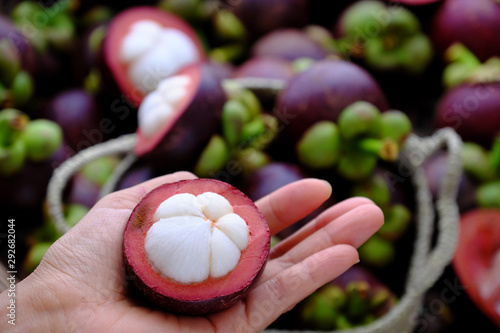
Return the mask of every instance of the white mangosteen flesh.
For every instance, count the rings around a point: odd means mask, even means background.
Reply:
[[[161,81],[156,89],[145,96],[138,109],[138,125],[141,132],[145,137],[150,137],[167,121],[171,118],[178,108],[178,106],[187,93],[187,87],[191,79],[186,75],[175,75]]]
[[[124,38],[119,51],[121,61],[127,68],[128,76],[133,85],[145,94],[154,90],[160,81],[174,74],[184,66],[200,61],[200,56],[198,50],[194,42],[184,33],[176,29],[170,28],[165,28],[156,22],[151,20],[140,20],[132,25],[129,32]]]
[[[241,258],[241,252],[247,248],[249,240],[249,229],[247,223],[239,215],[235,214],[233,208],[227,199],[220,195],[212,192],[206,192],[197,196],[187,193],[174,195],[161,203],[154,214],[154,223],[148,231],[145,238],[145,248],[146,256],[153,269],[162,276],[184,284],[200,283],[210,278],[217,278],[225,276],[235,268]]]

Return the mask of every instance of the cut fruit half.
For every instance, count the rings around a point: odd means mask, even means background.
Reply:
[[[146,94],[156,89],[158,83],[186,66],[203,60],[205,56],[202,44],[194,31],[186,22],[174,15],[153,7],[142,6],[128,9],[122,12],[115,17],[109,26],[103,49],[105,61],[113,77],[120,89],[133,104],[138,106]]]
[[[135,283],[148,299],[171,312],[192,315],[202,315],[219,311],[228,308],[244,296],[263,269],[268,257],[270,245],[270,233],[265,219],[253,202],[241,192],[227,183],[210,179],[196,179],[165,184],[148,193],[135,208],[127,224],[124,234],[124,254],[127,270],[134,278]]]
[[[148,94],[144,99],[139,108],[138,115],[137,143],[134,149],[135,154],[144,158],[158,166],[167,166],[173,168],[186,168],[191,160],[196,157],[206,142],[217,129],[219,125],[221,112],[226,96],[214,71],[207,63],[197,63],[186,67],[174,75],[161,81],[156,90]]]

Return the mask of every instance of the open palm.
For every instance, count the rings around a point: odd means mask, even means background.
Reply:
[[[126,275],[123,262],[122,242],[125,225],[133,209],[146,193],[163,183],[196,177],[184,171],[154,179],[134,187],[111,194],[99,201],[79,223],[50,247],[42,262],[34,272],[19,284],[31,296],[28,300],[35,319],[28,329],[19,327],[23,332],[40,331],[41,327],[49,328],[51,332],[241,332],[260,332],[281,315],[318,288],[342,273],[358,261],[357,247],[369,238],[383,223],[382,211],[369,200],[364,198],[352,198],[331,207],[293,235],[272,248],[269,260],[263,273],[247,296],[227,310],[204,317],[177,316],[152,307],[131,293],[131,279]],[[326,182],[316,179],[306,179],[286,186],[260,200],[256,203],[268,222],[272,235],[304,217],[324,202],[331,195],[331,188]]]

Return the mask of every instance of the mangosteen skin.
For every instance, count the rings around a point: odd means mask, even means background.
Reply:
[[[37,59],[36,58],[35,52],[28,40],[16,27],[6,16],[0,15],[0,40],[6,38],[10,39],[12,43],[17,50],[21,59],[23,69],[31,73],[35,72]]]
[[[373,77],[365,70],[357,65],[346,61],[325,59],[317,62],[308,69],[294,76],[289,82],[286,88],[279,94],[275,109],[283,123],[283,130],[280,134],[288,143],[295,144],[308,128],[318,121],[327,120],[336,122],[341,111],[349,105],[357,101],[366,101],[371,103],[382,111],[387,110],[387,103],[386,98],[380,87]]]
[[[498,41],[500,33],[500,3],[495,0],[445,0],[438,9],[433,18],[431,35],[439,52],[442,54],[449,46],[456,42],[462,43],[469,49],[482,61],[484,61],[491,57],[500,55],[500,44]]]
[[[253,287],[265,268],[270,250],[270,232],[264,217],[250,198],[236,188],[229,184],[218,180],[197,178],[193,180],[185,180],[164,184],[149,192],[133,210],[124,232],[124,262],[127,275],[134,283],[135,287],[155,306],[172,313],[184,315],[201,316],[221,311],[228,308],[237,302]],[[159,204],[166,198],[176,194],[183,193],[201,194],[208,191],[223,194],[235,209],[235,213],[239,214],[246,220],[250,230],[250,238],[249,247],[243,253],[239,263],[234,270],[220,279],[232,279],[213,284],[203,285],[207,281],[187,286],[191,288],[188,299],[183,296],[179,297],[177,290],[179,286],[168,280],[159,282],[162,278],[151,268],[150,273],[154,275],[153,285],[148,285],[141,279],[140,275],[147,276],[144,272],[135,271],[147,260],[143,248],[138,250],[138,245],[132,245],[139,238],[141,243],[152,222],[147,219],[152,218]],[[196,293],[197,288],[220,288],[224,289],[226,285],[231,285],[232,292],[217,289],[213,291],[218,295],[210,298],[196,297],[191,293]],[[166,286],[162,286],[162,282],[166,282]],[[169,291],[174,294],[167,295]],[[235,284],[234,279],[239,279]],[[246,265],[242,264],[245,259]],[[241,274],[245,275],[240,279]]]
[[[480,144],[487,145],[491,144],[494,137],[500,130],[500,114],[499,110],[500,100],[500,83],[492,83],[488,84],[464,84],[450,90],[445,93],[438,102],[435,114],[435,127],[439,128],[446,127],[451,127],[461,136],[464,141],[472,141]]]
[[[214,67],[203,63],[201,66],[201,81],[195,96],[191,103],[188,107],[161,141],[153,150],[141,156],[143,158],[154,166],[160,168],[165,168],[169,171],[184,169],[189,169],[193,166],[202,150],[209,139],[219,128],[222,108],[226,100],[226,95],[220,83],[220,79],[219,75]]]
[[[183,301],[174,299],[161,294],[148,287],[141,279],[137,278],[126,257],[124,255],[124,259],[127,275],[132,278],[132,280],[136,288],[145,296],[147,300],[156,305],[160,308],[169,312],[176,314],[184,315],[201,316],[222,311],[232,306],[241,299],[241,295],[245,294],[250,290],[261,275],[264,269],[266,264],[263,265],[261,269],[257,274],[253,282],[243,289],[232,294],[206,300],[192,301]]]
[[[224,7],[228,7],[242,22],[251,38],[255,38],[282,27],[301,27],[307,23],[309,16],[309,0],[274,0],[271,2],[267,0],[241,0],[233,1],[225,0],[220,2],[222,2]]]
[[[268,57],[254,57],[241,64],[234,72],[232,76],[234,78],[249,78],[253,77],[256,78],[275,79],[287,81],[294,75],[294,71],[291,62],[284,59]]]
[[[328,54],[317,42],[313,40],[305,33],[297,29],[281,29],[272,32],[262,37],[254,43],[251,52],[253,57],[262,57],[264,56],[283,59],[291,61],[301,58],[310,58],[316,60],[321,60]]]
[[[256,170],[244,178],[239,186],[239,187],[251,200],[255,201],[288,184],[308,177],[305,171],[296,165],[290,163],[280,162],[273,162],[261,168]]]
[[[76,152],[88,147],[105,141],[104,132],[101,127],[102,116],[98,104],[92,95],[82,89],[72,89],[60,93],[53,98],[41,116],[56,122],[62,127],[65,139],[69,146]]]

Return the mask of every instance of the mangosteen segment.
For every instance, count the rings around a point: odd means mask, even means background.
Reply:
[[[178,17],[154,7],[138,6],[124,11],[117,15],[110,24],[104,43],[103,51],[105,61],[118,86],[130,102],[138,106],[146,94],[156,89],[157,84],[163,79],[177,72],[182,68],[190,64],[198,62],[204,58],[204,49],[195,32],[188,24]]]
[[[161,185],[146,195],[133,211],[125,228],[123,246],[125,263],[128,273],[133,277],[135,285],[140,289],[146,298],[167,311],[188,315],[203,315],[223,310],[231,306],[247,293],[262,271],[268,258],[270,243],[270,232],[266,221],[262,214],[250,199],[236,188],[227,183],[211,179],[194,179]]]
[[[143,99],[138,111],[138,143],[136,147],[136,153],[140,155],[152,150],[162,139],[189,106],[197,92],[201,77],[200,65],[192,65],[183,69],[176,75],[165,79],[159,83],[157,88]]]
[[[199,283],[211,278],[217,278],[227,275],[238,263],[241,256],[241,251],[247,248],[249,232],[247,224],[239,215],[235,214],[231,204],[221,195],[211,192],[206,192],[197,196],[187,193],[177,194],[162,202],[156,211],[154,218],[155,222],[146,234],[145,243],[145,250],[149,261],[154,269],[164,277],[173,279],[181,283]]]
[[[183,99],[188,96],[187,89],[191,80],[187,75],[176,75],[171,77],[167,78],[160,82],[156,90],[146,95],[138,110],[138,124],[142,134],[147,137],[153,136],[156,131],[175,113]]]
[[[128,33],[123,40],[120,51],[120,57],[122,62],[127,68],[127,73],[130,80],[133,85],[140,88],[145,93],[153,91],[161,80],[170,76],[186,65],[197,62],[201,59],[195,44],[186,34],[176,29],[170,28],[163,28],[160,24],[150,20],[140,20],[132,25]]]

